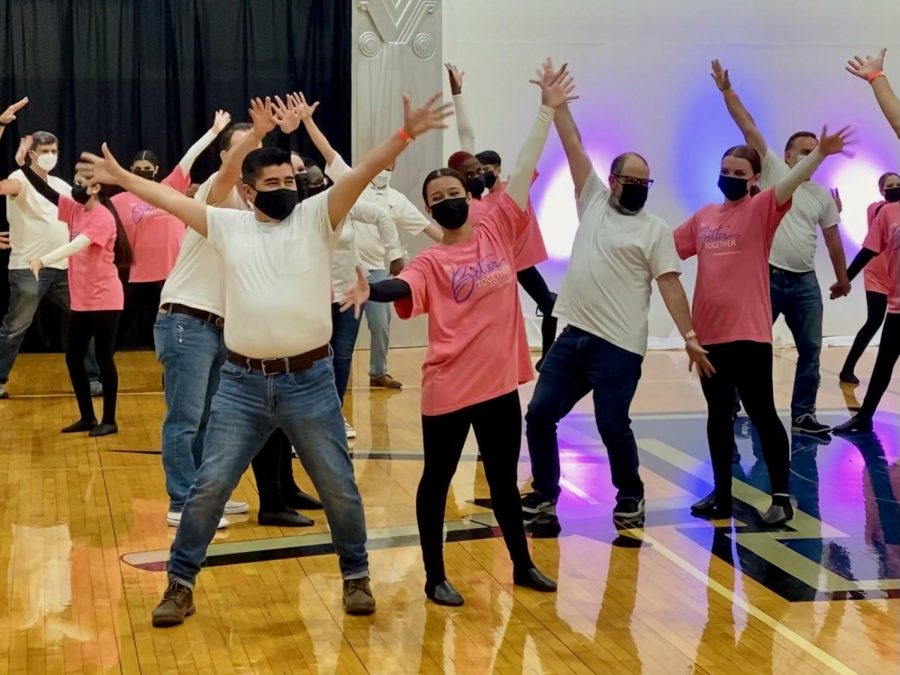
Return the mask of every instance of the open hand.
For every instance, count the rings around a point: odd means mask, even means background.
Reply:
[[[542,67],[537,72],[538,79],[528,81],[541,87],[542,99],[542,104],[556,109],[563,104],[579,99],[574,93],[574,81],[567,70],[567,64],[563,64],[559,70],[554,70],[551,58],[547,58]]]
[[[223,110],[217,110],[215,114],[213,123],[211,129],[214,134],[217,135],[223,131],[227,127],[231,120],[231,117],[229,113]]]
[[[18,166],[24,166],[27,164],[28,154],[32,147],[33,144],[32,135],[25,135],[20,140],[19,146],[15,155],[15,161]]]
[[[434,129],[442,129],[447,127],[446,119],[453,115],[452,103],[437,104],[442,94],[438,92],[428,99],[421,107],[413,108],[408,94],[403,94],[404,128],[411,137],[415,138],[422,134]]]
[[[716,59],[711,62],[712,71],[711,76],[720,92],[725,92],[731,90],[732,86],[730,82],[729,71],[723,68],[718,59]]]
[[[0,232],[0,250],[7,250],[12,248],[9,238],[9,232]]]
[[[76,172],[82,176],[85,183],[89,186],[100,184],[121,186],[123,179],[134,175],[122,168],[110,151],[106,142],[101,145],[102,156],[87,152],[82,153],[76,167]]]
[[[0,123],[7,125],[16,119],[16,113],[28,104],[29,100],[27,96],[8,106],[0,115]]]
[[[848,60],[848,65],[844,68],[851,74],[868,81],[870,76],[883,70],[883,64],[886,51],[886,47],[879,51],[878,55],[874,58],[870,56],[863,58],[855,55],[852,59]]]
[[[368,299],[370,291],[368,281],[365,272],[360,265],[356,267],[357,282],[346,291],[340,308],[341,313],[353,307],[354,311],[354,317],[359,320],[362,308]]]
[[[300,125],[302,121],[297,107],[290,105],[290,95],[285,96],[288,102],[286,104],[277,94],[274,100],[273,111],[275,121],[284,134],[292,134]]]
[[[845,148],[854,142],[853,135],[853,131],[850,126],[846,126],[833,135],[828,134],[826,124],[823,128],[819,138],[819,144],[818,148],[822,155],[827,156],[837,154],[843,154],[849,157],[853,157],[851,153],[847,152]]]
[[[445,63],[445,68],[447,69],[450,85],[452,95],[455,96],[462,93],[463,79],[465,74],[464,71],[460,71],[456,66],[450,63]]]
[[[38,258],[29,261],[29,267],[35,278],[39,280],[39,272],[44,266],[41,260]]]
[[[698,373],[701,377],[712,377],[716,373],[715,369],[708,358],[708,351],[702,348],[696,338],[691,338],[685,342],[685,350],[690,360],[689,365],[689,372],[692,372],[695,365],[696,365]]]
[[[295,92],[288,95],[288,103],[290,107],[294,109],[304,123],[312,118],[320,103],[317,101],[309,105],[302,92]]]
[[[250,100],[250,108],[248,112],[253,124],[253,130],[259,138],[264,138],[267,134],[273,130],[277,124],[274,114],[273,105],[269,96],[263,100],[258,97]]]

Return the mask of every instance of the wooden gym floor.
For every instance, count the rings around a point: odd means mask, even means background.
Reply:
[[[646,529],[617,535],[610,521],[612,498],[606,458],[593,427],[589,400],[582,402],[560,428],[565,488],[559,506],[559,526],[538,527],[531,542],[537,565],[560,582],[558,595],[544,595],[512,587],[509,561],[489,510],[479,505],[488,492],[471,438],[452,489],[446,514],[451,541],[446,548],[448,575],[467,600],[462,608],[442,608],[424,601],[423,572],[415,534],[414,495],[421,468],[418,403],[422,350],[394,350],[390,372],[407,385],[401,393],[367,389],[367,352],[358,352],[347,413],[358,432],[353,457],[368,519],[372,578],[379,609],[372,618],[347,617],[341,609],[339,572],[335,555],[320,553],[326,524],[320,514],[315,528],[297,531],[255,525],[257,495],[249,473],[234,496],[251,503],[250,517],[217,535],[196,592],[197,614],[178,629],[151,629],[150,614],[166,584],[164,561],[175,531],[165,524],[167,502],[159,454],[159,428],[164,409],[159,369],[150,353],[120,353],[120,435],[96,440],[57,433],[76,411],[61,355],[25,355],[18,361],[9,387],[13,397],[0,407],[0,673],[365,673],[441,672],[718,673],[897,673],[900,660],[900,418],[900,373],[896,376],[873,435],[821,444],[795,436],[792,483],[799,515],[783,533],[760,532],[752,507],[765,505],[766,476],[750,425],[738,422],[741,464],[735,466],[735,495],[741,502],[734,525],[693,520],[686,506],[709,489],[702,394],[681,353],[650,353],[633,410],[648,496]],[[833,424],[845,419],[854,394],[839,387],[836,377],[845,350],[824,350],[820,417]],[[789,403],[794,354],[783,350],[776,358],[776,393],[780,407]],[[524,441],[519,480],[526,490],[530,471]],[[857,372],[868,374],[875,354],[869,352]],[[298,480],[307,489],[310,483],[295,463]],[[527,405],[531,386],[520,392]]]

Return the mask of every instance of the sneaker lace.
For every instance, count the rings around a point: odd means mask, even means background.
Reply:
[[[364,579],[354,579],[348,580],[348,595],[351,595],[357,591],[361,591],[367,594],[369,593],[369,587],[368,580],[363,578]]]
[[[180,605],[184,604],[187,596],[190,592],[189,588],[172,579],[170,582],[165,594],[164,599],[171,600],[177,604]]]

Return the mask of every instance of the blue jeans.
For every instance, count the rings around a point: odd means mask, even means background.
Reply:
[[[368,302],[364,307],[365,314],[371,337],[370,360],[369,374],[372,379],[387,374],[387,360],[390,338],[391,303]],[[367,277],[370,284],[391,278],[389,273],[384,270],[370,270]]]
[[[783,314],[794,339],[798,354],[790,414],[794,420],[805,414],[815,414],[817,393],[820,385],[820,357],[823,329],[823,303],[820,288],[815,272],[794,273],[770,266],[770,289],[773,314],[773,321]]]
[[[157,357],[164,369],[164,385],[167,408],[162,427],[162,460],[170,502],[169,511],[181,512],[202,460],[203,441],[210,412],[210,404],[219,384],[219,371],[226,358],[221,329],[206,321],[180,313],[167,314],[159,313],[154,328],[154,338]]]
[[[609,457],[612,482],[619,492],[617,498],[643,498],[644,487],[640,477],[637,446],[630,424],[629,411],[641,374],[642,357],[614,345],[603,339],[572,326],[567,326],[553,344],[543,363],[526,416],[526,435],[531,459],[534,491],[547,498],[556,499],[560,492],[560,464],[557,431],[558,422],[568,414],[579,400],[592,391],[596,424]]]
[[[221,372],[221,383],[212,403],[202,462],[189,494],[172,548],[168,571],[170,576],[191,587],[203,562],[226,502],[253,458],[276,427],[283,429],[298,455],[324,505],[326,515],[344,580],[368,577],[365,521],[362,502],[355,480],[330,358],[322,358],[305,371],[269,376],[226,361]]]
[[[42,299],[47,297],[68,315],[70,308],[67,271],[50,268],[40,269],[38,281],[30,270],[9,270],[8,275],[10,292],[8,310],[0,326],[0,384],[6,383],[24,339]],[[92,339],[85,360],[85,367],[90,379],[94,382],[100,378]]]
[[[353,308],[341,313],[339,303],[332,303],[332,335],[330,343],[333,355],[334,380],[340,402],[343,404],[344,396],[348,385],[352,363],[352,357],[360,326],[360,320],[355,317]]]

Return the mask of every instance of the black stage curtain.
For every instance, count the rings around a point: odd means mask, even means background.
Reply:
[[[152,149],[161,158],[161,173],[172,169],[184,151],[210,127],[215,109],[229,110],[234,121],[247,120],[248,98],[300,89],[320,104],[317,121],[339,151],[349,159],[351,88],[351,0],[3,0],[0,4],[0,108],[27,95],[31,101],[0,139],[0,175],[5,176],[15,169],[13,157],[21,135],[37,130],[50,131],[60,138],[60,161],[56,174],[71,183],[76,158],[82,150],[98,151],[103,140],[124,165],[139,149]],[[59,320],[46,302],[26,341],[26,350],[59,349]],[[216,151],[208,151],[197,162],[192,173],[195,182],[202,182],[219,164]],[[8,299],[7,252],[0,257],[0,309],[4,314]],[[319,159],[302,130],[292,141],[303,153]],[[6,230],[5,207],[0,210],[0,229]]]

